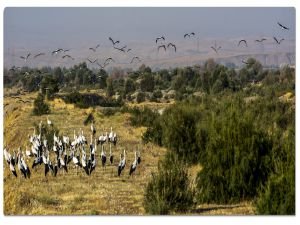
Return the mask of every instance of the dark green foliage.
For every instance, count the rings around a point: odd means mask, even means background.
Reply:
[[[125,81],[125,87],[124,94],[126,95],[130,93],[133,93],[135,90],[135,84],[133,80],[129,78]]]
[[[192,107],[189,105],[181,104],[183,105],[177,105],[166,110],[163,115],[161,119],[161,123],[163,131],[163,135],[162,139],[163,145],[177,153],[180,158],[192,163],[198,162],[200,154],[196,139],[196,126],[197,122],[200,118],[201,112],[198,107]]]
[[[106,98],[102,96],[95,94],[80,94],[79,92],[75,91],[74,91],[69,94],[64,96],[61,96],[66,103],[70,103],[74,104],[80,108],[85,108],[98,106],[107,107],[119,107],[123,105],[123,104],[122,100],[115,100],[110,98]]]
[[[34,103],[33,114],[39,116],[44,114],[48,114],[50,113],[50,109],[48,104],[44,102],[44,95],[43,95],[39,93],[37,97],[34,101]]]
[[[146,92],[152,92],[154,89],[155,81],[154,83],[154,78],[152,74],[147,73],[145,74],[144,74],[141,80],[140,85],[141,91]]]
[[[84,122],[84,124],[85,126],[92,122],[94,122],[94,117],[92,113],[89,113],[87,117]]]
[[[137,103],[140,103],[145,101],[145,93],[142,92],[138,92],[136,99]]]
[[[135,107],[127,110],[131,113],[130,121],[132,126],[144,126],[148,127],[152,125],[153,121],[160,115],[158,113],[154,111],[147,107],[143,107],[141,110],[139,107]]]
[[[157,174],[152,174],[152,178],[148,184],[146,188],[145,196],[144,201],[144,206],[147,213],[158,215],[164,215],[169,214],[172,212],[185,212],[189,210],[194,204],[193,199],[193,191],[190,184],[189,177],[187,171],[187,167],[180,161],[176,155],[169,152],[166,156],[164,160],[159,162]]]
[[[107,81],[107,84],[106,93],[108,97],[112,97],[113,96],[115,92],[114,91],[113,84],[113,80],[110,78],[109,78],[105,81]]]
[[[160,146],[162,146],[163,129],[160,123],[160,119],[159,117],[152,121],[152,122],[151,126],[148,127],[146,131],[143,135],[142,138],[144,143],[148,143],[151,142],[156,144]]]
[[[211,116],[208,132],[209,139],[206,146],[206,154],[202,161],[203,169],[198,176],[199,201],[204,202],[225,203],[242,201],[240,200],[253,198],[257,193],[257,189],[266,182],[271,170],[271,151],[272,145],[266,134],[256,129],[253,124],[253,119],[240,110],[242,102],[237,105],[225,105],[221,111],[223,116],[219,117]]]
[[[157,98],[162,98],[163,95],[161,91],[159,90],[155,90],[153,93],[154,98],[159,99]]]
[[[292,129],[288,131],[288,135],[283,138],[283,143],[279,145],[280,147],[274,150],[272,155],[274,164],[274,173],[269,179],[265,187],[263,187],[256,202],[257,214],[276,215],[295,215],[295,131],[293,127]],[[275,139],[277,140],[281,138],[280,137]]]
[[[51,99],[55,93],[59,91],[59,80],[58,80],[50,75],[45,75],[47,76],[44,76],[41,82],[41,88],[42,94],[44,94],[45,95],[47,99]],[[58,75],[58,79],[63,79],[59,77]],[[58,71],[60,71],[59,69]]]

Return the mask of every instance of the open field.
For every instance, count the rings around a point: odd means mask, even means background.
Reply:
[[[60,100],[56,99],[50,102],[51,112],[49,118],[60,131],[60,135],[66,135],[73,137],[74,130],[78,131],[82,128],[88,141],[90,133],[90,125],[84,126],[83,122],[89,113],[93,112],[96,123],[97,134],[103,130],[108,131],[112,127],[120,137],[119,141],[113,151],[115,162],[103,169],[101,165],[99,146],[96,155],[98,162],[95,172],[89,177],[81,170],[77,173],[71,161],[68,173],[59,170],[57,177],[53,177],[50,173],[45,178],[43,165],[31,170],[31,177],[28,181],[23,178],[17,168],[18,178],[14,177],[10,172],[6,162],[4,162],[4,215],[11,215],[125,215],[144,215],[143,200],[145,187],[151,176],[151,173],[157,171],[157,161],[164,156],[166,149],[150,144],[142,145],[140,137],[145,128],[136,128],[131,126],[128,119],[130,115],[126,113],[117,113],[113,116],[105,117],[99,108],[93,109],[79,109],[70,104],[66,104]],[[29,144],[28,135],[33,133],[33,124],[42,121],[46,124],[46,116],[35,116],[31,114],[34,99],[37,93],[14,96],[4,98],[4,144],[11,150],[16,149],[20,146],[23,150]],[[253,208],[250,202],[233,205],[201,205],[187,214],[192,215],[228,215],[232,214],[236,215],[253,214]],[[142,161],[133,177],[128,176],[130,166],[134,159],[134,152],[139,144]],[[117,175],[117,167],[119,160],[119,155],[125,147],[127,154],[127,166],[119,178]],[[194,178],[201,167],[192,167],[189,172]],[[31,167],[33,159],[27,159],[27,164]],[[159,108],[159,104],[154,107]]]

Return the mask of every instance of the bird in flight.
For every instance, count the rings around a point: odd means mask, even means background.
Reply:
[[[262,42],[268,39],[264,38],[261,38],[263,39],[258,39],[254,41],[256,42]]]
[[[289,30],[289,28],[285,26],[278,22],[276,23],[284,30]]]
[[[101,45],[99,44],[95,47],[90,47],[89,50],[93,50],[91,51],[96,52],[96,49]]]
[[[139,61],[137,62],[141,62],[140,58],[136,56],[134,57],[133,57],[130,63],[134,63],[133,62],[135,59]]]
[[[41,53],[37,54],[33,57],[36,58],[40,56],[45,55],[45,53]]]
[[[217,48],[213,46],[210,47],[213,49],[217,54],[219,49],[220,51],[221,47],[220,45],[218,48]]]
[[[281,42],[285,39],[283,38],[279,40],[275,37],[272,38],[276,41],[277,44],[281,44]]]
[[[157,37],[156,40],[156,45],[159,39],[160,41],[161,39],[165,41],[165,37],[163,36],[159,37]]]
[[[52,55],[57,54],[62,51],[64,50],[61,48],[58,49],[53,51],[52,50]]]
[[[15,71],[19,69],[21,69],[21,67],[17,67],[13,66],[9,71]]]
[[[125,52],[125,48],[128,46],[125,46],[121,48],[115,47],[114,48],[114,49],[124,52]]]
[[[127,51],[128,52],[132,50],[130,47]]]
[[[114,45],[120,43],[120,41],[114,41],[110,36],[109,39],[112,43]]]
[[[104,65],[108,65],[110,61],[115,62],[113,59],[113,58],[110,57],[106,59],[104,63]]]
[[[98,59],[93,60],[93,61],[88,58],[86,59],[92,64],[96,62],[97,60]]]
[[[172,43],[169,43],[167,46],[168,49],[170,46],[174,48],[174,49],[176,53],[176,45]]]
[[[247,41],[243,39],[239,41],[238,46],[242,43],[245,43],[245,46],[248,47],[247,45]]]
[[[162,45],[158,46],[158,52],[160,48],[164,48],[165,52],[166,50],[166,46],[165,45]]]
[[[69,58],[73,60],[75,59],[71,56],[69,55],[65,55],[61,57],[64,58]]]
[[[184,34],[184,38],[189,37],[190,39],[190,37],[195,35],[195,33],[193,32],[189,33]]]
[[[97,65],[102,69],[104,69],[106,65],[109,65],[104,63],[104,65],[101,65],[101,64],[97,62]]]
[[[25,56],[20,56],[20,58],[26,61],[27,61],[27,60],[31,54],[32,53],[29,53]]]

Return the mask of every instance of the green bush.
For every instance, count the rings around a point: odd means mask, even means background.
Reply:
[[[130,121],[132,126],[144,126],[148,127],[152,125],[153,121],[160,115],[158,113],[154,111],[147,107],[143,107],[141,110],[139,107],[135,107],[133,108],[128,110],[131,114]]]
[[[39,116],[44,114],[48,114],[50,113],[50,109],[48,104],[44,102],[44,95],[40,94],[39,93],[37,97],[34,101],[34,105],[33,112],[34,115],[38,115]]]
[[[194,204],[193,199],[194,194],[190,184],[189,178],[186,166],[180,161],[176,155],[169,152],[166,156],[164,160],[159,162],[157,174],[152,174],[152,178],[148,184],[146,190],[144,200],[144,206],[147,213],[151,214],[160,215],[164,215],[169,214],[173,212],[185,212],[189,210]]]
[[[267,183],[262,189],[256,202],[256,210],[258,214],[277,215],[295,215],[295,135],[294,128],[288,131],[288,136],[283,139],[284,144],[273,152],[274,174],[270,178]]]
[[[206,146],[206,151],[204,159],[202,160],[203,170],[198,174],[197,183],[199,193],[198,196],[200,202],[212,203],[228,203],[237,202],[250,199],[256,196],[259,187],[265,184],[272,170],[271,157],[271,153],[272,143],[264,132],[257,130],[253,123],[253,119],[241,110],[243,102],[230,106],[224,104],[221,111],[222,113],[220,117],[212,115],[208,131],[208,135],[209,139]]]
[[[140,103],[145,101],[145,94],[143,92],[139,92],[137,95],[136,99],[137,103]]]
[[[196,132],[196,125],[198,120],[199,122],[201,115],[201,111],[198,107],[194,107],[190,105],[186,104],[179,104],[166,110],[163,115],[161,119],[161,124],[163,131],[162,141],[164,146],[170,149],[176,153],[182,159],[187,162],[194,163],[198,162],[199,158],[201,154],[197,145]]]

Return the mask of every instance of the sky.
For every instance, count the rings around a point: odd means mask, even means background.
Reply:
[[[4,38],[5,44],[9,44],[12,42],[23,44],[34,42],[37,40],[41,42],[68,42],[70,38],[80,41],[90,40],[95,39],[100,40],[109,36],[114,36],[130,40],[151,40],[159,35],[165,35],[172,38],[181,38],[185,32],[194,32],[200,37],[217,37],[222,38],[238,36],[263,35],[271,36],[276,34],[280,34],[281,31],[277,24],[279,22],[291,28],[289,33],[290,37],[295,37],[295,8],[289,8],[202,8],[153,8],[149,7],[139,8],[124,7],[120,8],[74,8],[70,7],[66,8],[6,8],[4,14]]]
[[[60,47],[73,48],[85,48],[88,46],[95,46],[99,43],[103,46],[109,47],[108,37],[112,37],[125,43],[139,41],[153,43],[156,37],[163,35],[170,41],[184,40],[183,35],[186,33],[194,32],[197,38],[208,39],[221,39],[255,37],[260,38],[267,36],[272,38],[273,36],[293,40],[295,39],[295,8],[281,7],[265,7],[255,8],[247,7],[243,8],[233,7],[210,8],[202,7],[95,7],[21,7],[17,8],[11,7],[6,7],[4,13],[4,55],[9,56],[13,51],[15,55],[23,54],[33,49],[51,49]],[[277,22],[289,27],[290,31],[284,31],[278,26]],[[19,51],[24,49],[24,53]]]

